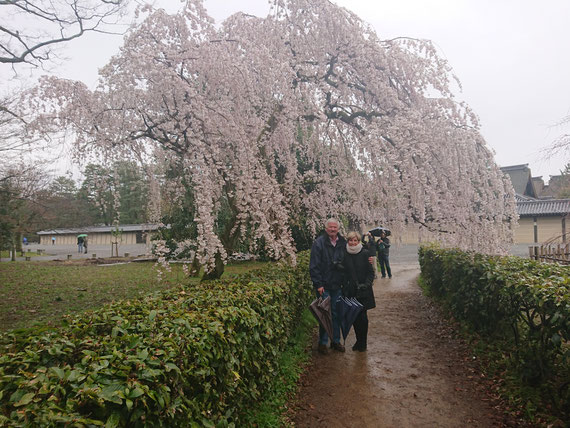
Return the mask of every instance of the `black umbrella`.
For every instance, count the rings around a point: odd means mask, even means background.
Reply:
[[[380,227],[376,227],[368,231],[374,236],[381,236],[379,235],[383,232],[387,235],[385,236],[389,236],[391,235],[391,231],[387,228],[386,228],[379,226]]]
[[[337,304],[337,311],[340,323],[343,339],[345,340],[349,333],[350,329],[359,313],[363,310],[363,305],[354,298],[348,298],[343,296],[338,299]]]
[[[325,330],[331,339],[332,341],[333,335],[332,321],[331,302],[330,295],[325,298],[319,297],[310,304],[309,308],[319,323]]]

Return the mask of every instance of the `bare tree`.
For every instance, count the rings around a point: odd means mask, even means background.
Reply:
[[[111,33],[116,31],[126,11],[129,0],[0,0],[0,66],[0,72],[5,78],[11,69],[16,81],[22,81],[16,70],[22,66],[43,67],[57,59],[56,48],[89,32]],[[23,151],[30,149],[31,141],[23,132],[26,120],[17,107],[18,97],[22,90],[12,85],[3,87],[0,97],[0,151],[6,160],[21,155]]]
[[[546,149],[546,153],[547,157],[553,157],[559,155],[563,155],[570,160],[570,133],[563,133]],[[568,127],[570,124],[570,116],[566,116],[555,126],[560,127]]]
[[[7,95],[0,96],[0,152],[4,156],[6,156],[7,152],[14,152],[22,149],[22,144],[17,137],[19,126],[25,123],[24,119],[16,113],[13,107],[16,102],[15,96],[6,94]]]
[[[11,65],[26,63],[35,66],[41,66],[44,62],[53,60],[53,49],[57,46],[82,36],[88,32],[99,32],[106,33],[117,24],[125,12],[126,0],[0,0],[0,63]]]

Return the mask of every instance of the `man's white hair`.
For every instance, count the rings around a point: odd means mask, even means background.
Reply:
[[[337,219],[333,218],[329,218],[325,223],[325,229],[331,223],[335,223],[336,225],[340,227],[340,223]]]

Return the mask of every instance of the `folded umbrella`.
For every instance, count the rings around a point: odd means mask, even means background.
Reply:
[[[337,304],[337,311],[339,319],[342,334],[345,341],[355,320],[358,315],[363,309],[363,305],[354,298],[340,297],[336,304]]]
[[[332,321],[331,302],[330,295],[325,298],[319,297],[310,304],[309,308],[321,326],[327,333],[332,340],[333,334]]]

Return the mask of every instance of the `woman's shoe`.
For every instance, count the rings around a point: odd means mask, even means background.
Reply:
[[[366,351],[367,347],[366,345],[360,344],[357,341],[352,347],[352,351],[357,351],[362,352]]]

